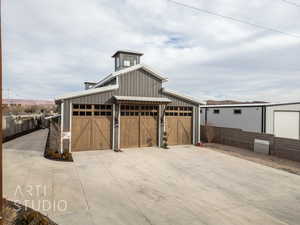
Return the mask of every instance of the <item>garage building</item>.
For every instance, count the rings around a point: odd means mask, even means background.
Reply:
[[[272,134],[277,137],[296,139],[300,140],[300,102],[289,102],[287,103],[266,103],[244,104],[216,105],[201,105],[200,113],[201,115],[201,125],[205,125],[218,127],[235,128],[240,129],[244,131],[251,132]]]
[[[169,145],[181,145],[194,144],[200,141],[200,111],[199,106],[201,102],[188,96],[182,95],[162,87],[163,83],[167,82],[166,78],[149,67],[140,63],[141,59],[142,53],[121,50],[116,52],[113,56],[115,63],[115,71],[98,82],[85,82],[85,90],[64,95],[55,99],[61,110],[61,126],[62,130],[61,141],[61,151],[79,151],[112,149],[117,150],[122,148],[162,146],[164,132],[166,132]]]

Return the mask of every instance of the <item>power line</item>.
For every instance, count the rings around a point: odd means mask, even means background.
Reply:
[[[300,4],[298,4],[294,2],[286,0],[280,0],[286,3],[300,8]]]
[[[203,9],[190,5],[175,1],[176,0],[167,0],[170,2],[183,7],[192,9],[198,11],[215,16],[234,21],[240,23],[256,27],[262,29],[274,32],[279,33],[296,38],[299,38],[300,40],[300,35],[290,33],[273,28],[271,28],[261,25],[253,23],[248,21],[233,17],[220,14],[216,12],[211,11],[204,9]]]

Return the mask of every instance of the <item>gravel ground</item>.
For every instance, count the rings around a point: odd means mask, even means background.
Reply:
[[[293,161],[269,155],[265,155],[251,151],[250,150],[224,145],[212,143],[207,143],[203,146],[208,147],[212,150],[220,152],[240,158],[244,159],[261,164],[267,166],[279,169],[295,174],[300,175],[300,162]]]
[[[24,207],[26,206],[11,201],[5,200],[4,199],[3,219],[4,217],[3,225],[57,225],[57,224],[53,222],[47,217],[38,212],[37,212],[30,208]]]

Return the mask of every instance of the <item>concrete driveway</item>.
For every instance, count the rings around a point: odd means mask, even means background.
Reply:
[[[130,149],[118,154],[112,151],[98,151],[74,153],[74,163],[55,162],[47,160],[40,156],[29,151],[13,151],[6,148],[5,155],[6,166],[5,175],[5,194],[8,198],[17,200],[32,199],[35,203],[42,199],[46,199],[52,202],[54,206],[63,201],[67,201],[67,210],[61,210],[56,209],[46,210],[40,209],[43,213],[47,214],[60,225],[97,225],[101,224],[110,225],[199,225],[203,224],[208,225],[220,224],[224,225],[261,224],[299,224],[300,218],[300,177],[283,171],[267,167],[207,149],[190,146],[179,146],[166,150],[155,148]],[[16,186],[21,185],[23,189],[32,184],[38,184],[46,187],[47,193],[36,195],[15,193]]]

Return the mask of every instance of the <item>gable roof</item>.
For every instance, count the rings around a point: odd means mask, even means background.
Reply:
[[[95,88],[99,87],[100,86],[106,82],[114,78],[127,73],[130,72],[140,69],[142,69],[146,71],[163,82],[166,82],[167,80],[168,79],[162,76],[162,75],[155,71],[151,68],[150,67],[145,65],[146,64],[138,64],[134,66],[133,66],[123,69],[114,72],[107,76],[96,84],[94,87]]]
[[[195,103],[199,105],[204,105],[205,103],[192,97],[185,95],[179,93],[169,89],[164,88],[163,87],[162,92],[178,98],[189,101],[190,102]]]
[[[106,86],[99,88],[93,88],[86,90],[76,92],[68,93],[64,95],[60,96],[56,98],[55,97],[55,101],[63,100],[67,99],[71,99],[72,98],[84,96],[94,94],[100,93],[108,91],[112,91],[118,89],[119,87],[119,85],[117,83],[116,85],[112,85]]]

